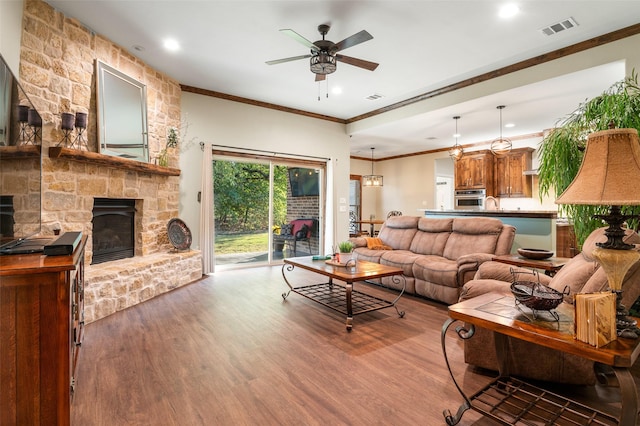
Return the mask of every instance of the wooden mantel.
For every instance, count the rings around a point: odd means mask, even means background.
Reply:
[[[49,147],[49,158],[66,158],[72,160],[91,163],[116,168],[160,175],[171,176],[180,176],[181,172],[180,169],[165,167],[153,164],[145,163],[133,160],[116,157],[93,152],[79,150],[61,147]]]

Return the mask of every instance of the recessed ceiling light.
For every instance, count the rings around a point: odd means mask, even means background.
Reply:
[[[180,49],[180,46],[178,42],[174,39],[165,39],[163,43],[164,48],[170,51],[176,51]]]
[[[342,93],[342,88],[340,87],[333,87],[331,91],[332,93],[333,94],[338,95]]]
[[[506,123],[504,127],[507,128],[511,128],[515,127],[515,124],[513,123]]]
[[[510,18],[514,16],[519,12],[519,7],[515,4],[511,3],[503,5],[499,10],[499,14],[498,12],[499,17],[503,18],[504,19]]]

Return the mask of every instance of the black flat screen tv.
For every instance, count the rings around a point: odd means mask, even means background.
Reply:
[[[312,196],[319,196],[319,174],[315,169],[299,168],[295,167],[293,168],[289,168],[289,178],[292,197]]]

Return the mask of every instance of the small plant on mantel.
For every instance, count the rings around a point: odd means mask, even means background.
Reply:
[[[169,127],[167,135],[167,140],[166,145],[164,149],[160,151],[158,158],[158,165],[166,167],[169,163],[169,150],[177,147],[178,143],[178,130],[174,127]]]

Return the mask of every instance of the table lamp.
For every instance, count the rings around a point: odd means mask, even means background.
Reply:
[[[617,297],[616,322],[618,335],[624,337],[639,337],[640,333],[635,320],[628,317],[625,307],[621,304],[622,292],[622,282],[629,268],[640,259],[640,254],[633,245],[627,244],[623,241],[625,231],[622,226],[626,220],[635,216],[621,214],[621,206],[640,205],[640,193],[635,186],[640,180],[640,141],[637,129],[612,129],[589,134],[583,161],[575,178],[555,202],[559,204],[588,205],[603,205],[610,206],[609,214],[593,216],[606,222],[609,227],[605,230],[606,242],[598,243],[592,254],[605,271],[609,286]]]

